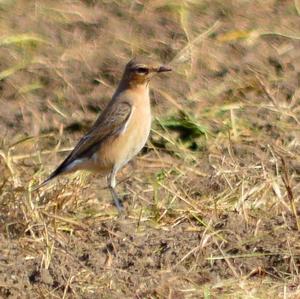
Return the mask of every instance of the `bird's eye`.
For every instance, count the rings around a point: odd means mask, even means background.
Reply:
[[[145,67],[138,67],[136,70],[137,73],[140,74],[148,74],[149,73],[149,69]]]

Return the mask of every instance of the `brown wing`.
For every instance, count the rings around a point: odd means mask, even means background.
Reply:
[[[91,157],[98,149],[103,141],[108,137],[118,136],[121,133],[130,117],[132,110],[132,106],[127,102],[117,102],[107,107],[98,118],[88,133],[80,139],[80,140],[73,150],[61,164],[53,173],[50,177],[52,178],[58,175],[64,171],[69,164],[78,159]]]

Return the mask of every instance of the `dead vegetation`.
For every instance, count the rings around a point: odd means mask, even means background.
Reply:
[[[0,51],[1,129],[0,152],[0,297],[9,298],[267,298],[298,298],[300,294],[299,282],[300,248],[299,232],[300,164],[299,154],[300,6],[299,1],[115,1],[7,1],[0,1]],[[143,53],[174,67],[174,74],[153,82],[153,109],[155,117],[150,140],[140,156],[121,173],[118,187],[124,196],[127,214],[119,218],[101,178],[83,173],[60,179],[37,193],[28,192],[30,186],[44,179],[92,123],[111,95],[126,61],[133,55]]]

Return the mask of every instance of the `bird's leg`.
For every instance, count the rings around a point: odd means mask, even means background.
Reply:
[[[113,198],[114,203],[119,212],[119,213],[123,212],[124,208],[122,203],[117,194],[114,188],[113,187],[109,187],[110,190]]]
[[[123,205],[118,196],[116,190],[115,192],[116,180],[115,178],[116,172],[114,169],[108,177],[108,186],[110,191],[115,205],[119,212],[120,214],[124,209]]]

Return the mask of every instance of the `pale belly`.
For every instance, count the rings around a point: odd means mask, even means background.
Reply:
[[[131,131],[132,133],[130,137],[129,135],[127,140],[132,144],[128,144],[128,152],[126,153],[124,152],[125,159],[121,163],[120,168],[124,165],[135,156],[140,152],[145,145],[148,139],[151,127],[151,117],[149,117],[148,121],[142,124],[137,124]]]
[[[109,173],[113,168],[117,171],[127,163],[135,156],[139,153],[146,143],[147,139],[148,139],[151,127],[151,120],[150,105],[148,109],[143,109],[142,114],[139,109],[135,109],[128,123],[123,132],[120,133],[117,137],[112,139],[111,142],[106,143],[96,154],[95,152],[94,161],[95,165],[102,169],[107,169]]]
[[[120,136],[120,140],[122,144],[123,148],[122,153],[116,164],[116,168],[120,168],[126,164],[130,160],[139,153],[146,143],[149,136],[150,131],[151,127],[151,115],[145,115],[144,117],[140,117],[132,121],[128,128],[127,132],[123,132],[124,136]]]

